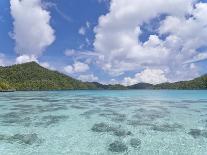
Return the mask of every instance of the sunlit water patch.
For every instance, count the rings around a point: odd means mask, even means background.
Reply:
[[[169,91],[128,90],[124,91],[64,91],[42,92],[26,92],[0,93],[0,154],[3,155],[95,155],[140,155],[204,155],[207,151],[207,91]]]

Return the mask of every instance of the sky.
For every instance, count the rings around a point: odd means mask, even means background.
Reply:
[[[84,81],[94,81],[106,84],[113,84],[118,83],[126,85],[130,85],[142,82],[156,84],[166,82],[173,82],[183,80],[189,80],[207,73],[207,0],[128,0],[0,0],[0,66],[6,66],[28,62],[35,61],[42,66],[52,70],[56,70],[75,78]]]

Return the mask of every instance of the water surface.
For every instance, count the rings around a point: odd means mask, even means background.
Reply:
[[[0,93],[0,154],[3,155],[96,155],[116,155],[118,154],[129,155],[204,155],[207,151],[207,91],[194,91],[136,90],[128,90],[124,91],[64,91],[42,92],[26,92]]]

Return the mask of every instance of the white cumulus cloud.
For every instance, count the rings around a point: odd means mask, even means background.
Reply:
[[[64,67],[64,71],[69,74],[78,73],[82,73],[88,71],[90,69],[88,64],[77,61],[77,63],[76,61],[73,65],[69,65]]]
[[[16,42],[16,46],[15,48],[16,52],[20,57],[17,58],[17,61],[20,62],[25,60],[27,61],[34,58],[40,56],[47,46],[51,45],[55,39],[54,31],[52,27],[50,25],[50,18],[51,20],[50,12],[44,9],[43,9],[41,0],[10,0],[10,4],[11,14],[14,20],[13,23],[13,28],[14,26],[12,37],[15,41]],[[25,57],[27,56],[28,58]]]
[[[22,55],[16,58],[16,64],[20,64],[29,62],[34,61],[34,62],[38,62],[37,58],[34,56]]]
[[[80,35],[85,35],[86,31],[85,27],[81,27],[78,32]]]
[[[127,77],[124,78],[123,84],[126,85],[132,85],[138,83],[146,83],[157,84],[167,82],[167,79],[165,75],[164,71],[163,71],[159,69],[145,69],[145,70],[141,72],[136,74],[133,78]]]
[[[183,63],[194,58],[202,58],[206,55],[201,55],[197,49],[198,49],[206,45],[207,35],[207,21],[206,17],[207,11],[207,3],[199,2],[195,0],[147,0],[144,1],[140,0],[111,0],[109,12],[106,15],[102,15],[99,19],[98,25],[94,30],[95,34],[94,49],[96,53],[102,55],[102,59],[98,61],[98,65],[105,71],[114,76],[118,76],[124,74],[128,71],[134,71],[142,69],[146,71],[162,71],[162,75],[166,75],[160,81],[167,81],[182,80],[187,77],[192,78],[198,75],[199,71],[198,67],[195,63],[193,68],[191,64]],[[157,21],[158,28],[153,29],[152,34],[145,40],[141,40],[140,36],[146,32],[142,29],[145,25],[154,24],[153,21]],[[153,75],[160,75],[159,72],[149,72]],[[148,81],[152,83],[157,83],[158,81],[151,79]],[[144,75],[148,74],[144,71]]]
[[[99,78],[93,74],[87,74],[85,75],[81,75],[77,78],[80,80],[86,82],[94,82],[99,80]]]

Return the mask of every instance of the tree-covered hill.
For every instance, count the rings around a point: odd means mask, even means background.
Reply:
[[[90,83],[85,83],[60,73],[56,71],[52,71],[42,67],[38,64],[34,62],[30,62],[30,63],[21,64],[5,67],[0,67],[0,80],[5,81],[13,88],[17,90],[54,90],[75,89],[95,89],[96,87],[94,84]]]
[[[3,91],[14,91],[14,88],[7,83],[8,82],[2,81],[0,79],[0,92]]]
[[[83,82],[63,74],[56,71],[52,71],[45,68],[34,62],[27,63],[21,64],[5,67],[0,67],[0,91],[11,90],[57,90],[90,89],[111,89],[115,90],[136,89],[207,89],[207,75],[205,75],[189,81],[184,81],[172,83],[164,83],[156,85],[145,83],[140,83],[127,87],[119,84],[113,85],[106,85],[96,82]]]
[[[140,83],[133,85],[127,87],[130,89],[153,89],[153,85],[148,83]]]
[[[172,83],[165,83],[159,84],[154,86],[154,89],[207,89],[207,74],[202,76],[189,81],[183,81]]]

